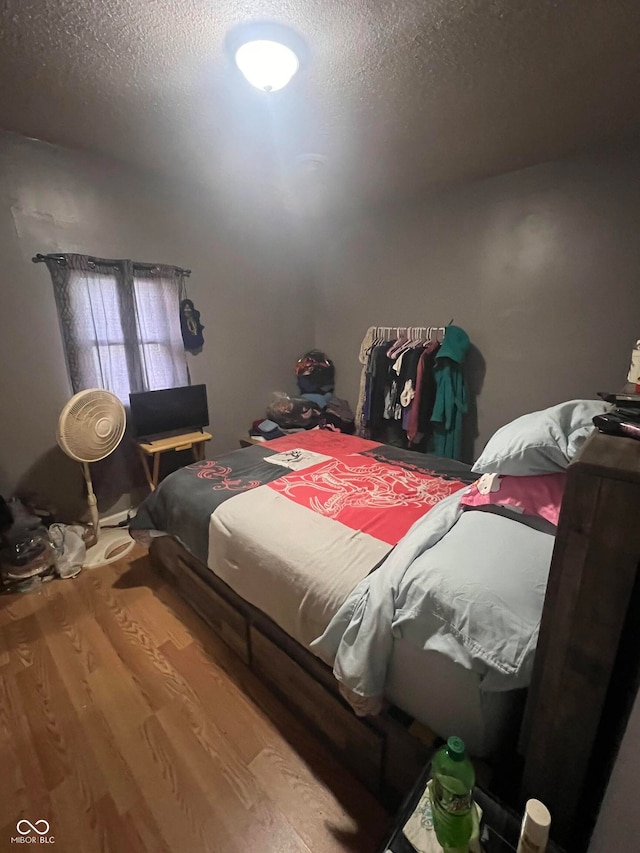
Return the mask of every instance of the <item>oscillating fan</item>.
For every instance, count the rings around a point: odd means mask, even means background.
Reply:
[[[90,389],[78,393],[71,398],[60,414],[57,430],[57,441],[62,450],[72,459],[81,463],[87,490],[87,497],[92,521],[97,540],[96,544],[87,550],[84,566],[89,568],[109,563],[125,555],[135,544],[126,530],[117,529],[100,531],[100,527],[96,496],[93,490],[89,464],[105,458],[117,448],[123,437],[126,424],[126,414],[123,405],[115,394],[101,389]]]

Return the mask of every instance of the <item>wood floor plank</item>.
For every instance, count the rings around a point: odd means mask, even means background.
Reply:
[[[120,658],[131,672],[150,706],[153,710],[157,710],[176,695],[188,692],[188,685],[162,653],[132,614],[129,608],[112,589],[94,577],[90,595],[93,599],[92,610],[96,621]]]
[[[2,672],[3,668],[8,667],[11,661],[8,643],[8,634],[4,628],[4,625],[0,623],[0,673]]]
[[[229,717],[225,713],[226,725],[223,730],[232,738],[234,743],[239,742],[251,770],[255,769],[254,759],[269,753],[273,749],[286,756],[286,764],[292,772],[291,776],[300,786],[299,790],[292,792],[297,783],[279,786],[281,794],[286,788],[292,796],[287,798],[296,803],[296,827],[304,816],[302,791],[313,790],[313,795],[307,805],[307,811],[313,814],[311,824],[318,818],[317,803],[325,785],[340,791],[342,808],[333,812],[341,818],[324,827],[323,835],[335,831],[340,842],[336,842],[332,837],[330,849],[372,850],[376,848],[388,824],[388,818],[373,796],[353,780],[350,785],[344,767],[314,738],[309,738],[309,733],[296,717],[248,670],[217,637],[207,642],[207,652],[202,646],[194,645],[180,652],[167,646],[165,652],[178,668],[185,667],[202,703],[214,713],[220,708],[220,694],[217,688],[215,674],[219,669],[212,670],[211,654],[216,654],[214,667],[223,658],[227,664],[234,663],[236,679],[271,713],[267,718],[253,705],[252,712],[252,726],[258,725],[259,736],[248,750],[239,732],[229,731]],[[273,790],[270,772],[265,772],[260,780],[272,796]],[[287,738],[302,750],[303,758],[280,736],[283,731],[287,733]],[[309,770],[309,765],[321,773],[322,781]],[[259,753],[255,753],[256,744],[264,745]],[[367,829],[364,833],[359,829],[361,825]],[[244,692],[241,700],[247,701]]]
[[[20,739],[15,736],[15,712],[12,708],[12,698],[9,694],[8,681],[11,676],[7,673],[6,677],[0,676],[0,767],[2,771],[0,775],[0,826],[4,826],[22,812],[25,804],[25,792],[26,788],[19,755]]]
[[[0,626],[2,626],[22,619],[33,614],[35,609],[39,606],[40,596],[48,588],[49,584],[45,584],[39,589],[28,595],[9,595],[0,597]]]
[[[165,643],[162,648],[164,654],[189,683],[202,706],[208,709],[212,720],[223,734],[240,748],[243,759],[248,763],[266,746],[273,741],[273,730],[261,713],[256,714],[256,710],[237,685],[231,681],[221,669],[194,643],[181,650],[177,650],[172,643]]]
[[[66,690],[49,649],[47,645],[39,649],[33,666],[16,675],[16,681],[22,695],[23,704],[47,786],[51,790],[65,779],[70,777],[76,780],[78,796],[78,807],[88,807],[108,791],[108,786],[94,755],[91,744],[91,733],[83,726]]]
[[[16,674],[16,682],[22,698],[22,703],[31,733],[31,739],[49,791],[64,781],[65,777],[71,774],[69,745],[65,739],[61,719],[54,713],[52,697],[51,672],[44,664],[34,671],[34,667],[30,667]]]
[[[158,594],[166,584],[153,569],[145,557],[133,560],[129,567],[124,564],[114,564],[117,577],[114,586],[119,589],[127,588],[127,602],[130,610],[136,619],[158,647],[170,640],[178,649],[185,648],[194,640],[185,624],[161,599]]]
[[[246,811],[256,804],[262,795],[262,789],[233,744],[208,718],[208,711],[201,706],[197,708],[178,699],[158,712],[157,717],[168,738],[184,757],[204,791],[216,789],[212,795],[215,807],[223,806],[223,820],[227,808]]]
[[[89,739],[85,746],[106,781],[109,792],[120,814],[124,814],[139,797],[139,791],[117,741],[116,733],[128,733],[143,724],[151,712],[132,677],[96,623],[84,616],[77,619],[76,629],[82,637],[80,647],[88,646],[90,654],[74,653],[72,640],[61,631],[48,633],[51,653],[81,724],[79,735],[87,731]],[[40,617],[46,623],[50,620]]]
[[[36,618],[42,633],[46,638],[47,646],[71,700],[78,713],[93,702],[88,680],[91,673],[98,669],[99,660],[87,637],[83,634],[81,626],[81,615],[74,603],[73,596],[59,594],[51,598],[49,607],[39,612]]]
[[[290,819],[295,820],[297,831],[312,850],[318,849],[339,851],[345,849],[345,842],[349,842],[347,849],[360,850],[372,849],[380,839],[386,827],[386,819],[376,820],[378,809],[373,810],[373,820],[365,818],[360,824],[351,816],[335,796],[315,778],[310,769],[285,746],[279,750],[267,748],[250,764],[250,768],[277,807]],[[327,830],[332,841],[328,843]]]
[[[215,636],[206,636],[204,643],[195,644],[180,652],[167,646],[164,650],[178,669],[182,666],[190,673],[188,678],[203,705],[214,715],[221,707],[221,695],[217,685],[221,664],[233,673],[232,685],[236,690],[242,685],[241,699],[244,704],[250,698],[252,732],[253,740],[242,739],[241,729],[245,727],[244,719],[238,718],[238,729],[229,729],[229,714],[223,713],[222,730],[236,743],[240,743],[245,760],[251,765],[256,756],[271,748],[286,753],[290,766],[299,769],[304,766],[313,768],[311,776],[316,794],[325,786],[340,793],[340,800],[347,814],[353,815],[356,825],[370,828],[363,841],[359,840],[360,832],[344,831],[345,846],[355,840],[357,849],[376,849],[388,823],[388,817],[371,793],[350,777],[340,762],[328,752],[325,746],[309,734],[308,730],[290,710],[282,705],[274,695],[233,653],[225,643]],[[333,846],[329,849],[351,849],[348,845],[343,848]],[[298,795],[295,800],[299,807],[302,801]],[[229,689],[228,678],[222,682]]]
[[[51,822],[51,832],[55,839],[55,846],[50,849],[67,853],[78,851],[85,853],[121,853],[129,848],[125,846],[130,836],[129,828],[121,819],[109,795],[104,795],[94,801],[86,808],[79,808],[81,793],[78,787],[78,780],[68,776],[51,794],[54,815]]]
[[[122,821],[126,835],[131,844],[122,850],[144,853],[173,853],[172,849],[167,845],[163,838],[157,823],[144,799],[140,795],[122,817]]]
[[[75,842],[77,849],[87,853],[94,853],[96,849],[95,840],[91,831],[88,817],[83,810],[78,809],[77,803],[76,782],[70,777],[65,777],[51,793],[51,799],[54,815],[51,822],[50,831],[56,840],[54,850],[70,850],[71,843]]]
[[[25,615],[9,619],[2,627],[4,649],[9,658],[5,668],[13,672],[18,672],[32,665],[33,659],[34,645],[40,634],[36,616],[30,612]]]
[[[47,820],[50,813],[49,793],[42,767],[33,746],[32,735],[15,678],[11,673],[5,673],[1,678],[2,694],[0,698],[3,724],[5,728],[5,741],[10,741],[14,758],[19,768],[22,787],[17,787],[9,797],[17,799],[5,800],[5,809],[9,809],[9,802],[14,804],[15,812],[9,815],[15,823],[19,817],[28,817],[27,812],[33,811]],[[2,768],[8,766],[3,763]]]
[[[198,784],[209,800],[218,820],[225,826],[232,837],[242,836],[244,850],[260,849],[262,853],[269,851],[308,851],[307,846],[288,820],[269,798],[263,787],[235,752],[231,744],[205,720],[196,721],[197,734],[185,720],[183,703],[178,700],[158,712],[157,716],[171,744],[183,755]],[[256,848],[251,846],[252,838],[256,838]]]
[[[113,663],[91,643],[82,614],[74,611],[71,595],[52,599],[52,607],[38,614],[38,620],[47,636],[48,647],[71,702],[82,724],[82,730],[91,732],[89,748],[108,783],[109,792],[119,813],[124,813],[135,800],[138,792],[128,768],[117,746],[99,705],[99,696],[91,685],[92,675],[97,672],[101,683],[101,667],[109,666]],[[144,706],[137,722],[142,722],[150,712]]]
[[[242,831],[242,837],[245,851],[260,851],[260,853],[315,853],[320,850],[324,853],[327,849],[323,841],[322,846],[315,849],[309,848],[293,825],[266,795],[248,813]]]
[[[173,850],[190,849],[206,851],[227,850],[232,853],[238,850],[222,825],[216,820],[203,791],[197,783],[182,757],[177,754],[156,718],[152,716],[144,724],[141,731],[130,738],[126,746],[126,759],[164,838]]]
[[[0,609],[0,851],[13,834],[18,819],[49,820],[58,853],[180,853],[190,850],[206,853],[328,853],[335,850],[374,853],[387,820],[384,811],[307,730],[154,572],[145,556],[139,552],[112,565],[81,573],[75,580],[50,583],[36,593],[2,597]]]
[[[107,723],[116,740],[121,735],[126,736],[135,728],[139,728],[151,714],[151,710],[135,679],[116,653],[113,650],[110,659],[105,655],[106,663],[88,677],[88,681],[91,692]]]
[[[141,623],[145,625],[150,634],[155,637],[159,648],[164,642],[170,641],[176,648],[181,649],[185,648],[193,642],[193,637],[186,627],[161,601],[155,594],[149,594],[138,599],[132,607],[132,611],[139,616]]]

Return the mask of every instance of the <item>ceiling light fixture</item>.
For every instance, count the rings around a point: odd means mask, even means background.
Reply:
[[[291,48],[279,42],[265,39],[259,39],[246,42],[238,47],[235,53],[235,60],[238,67],[247,80],[255,87],[266,92],[272,92],[282,89],[287,85],[298,70],[300,63],[297,55]]]

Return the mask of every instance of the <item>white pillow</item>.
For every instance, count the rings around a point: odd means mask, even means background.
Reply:
[[[541,411],[526,414],[499,429],[489,441],[471,470],[477,473],[495,473],[514,476],[526,476],[560,472],[565,470],[593,429],[593,417],[610,410],[610,405],[602,401],[584,400],[572,400]]]

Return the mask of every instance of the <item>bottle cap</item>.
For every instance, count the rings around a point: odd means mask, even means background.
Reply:
[[[546,806],[541,802],[535,799],[530,799],[526,803],[522,826],[522,834],[527,836],[535,846],[542,847],[548,842],[551,819],[550,813]]]
[[[447,743],[447,750],[450,756],[453,760],[460,761],[465,758],[466,750],[464,742],[460,737],[454,736],[448,738]]]

